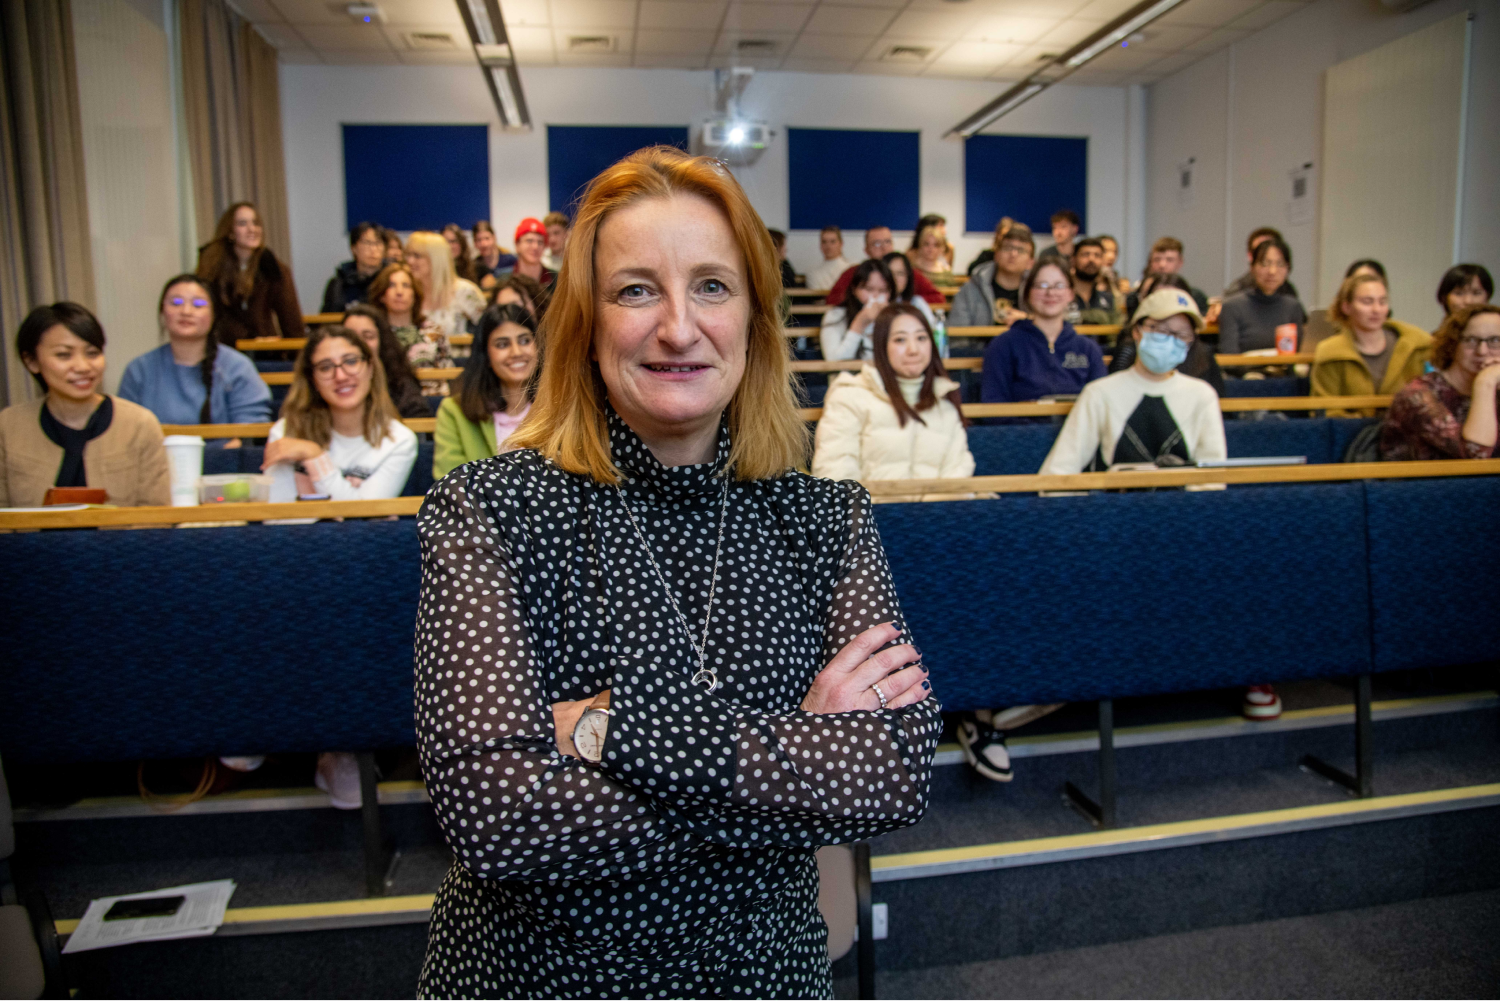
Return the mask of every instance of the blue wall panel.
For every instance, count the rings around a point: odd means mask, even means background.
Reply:
[[[587,184],[603,170],[629,154],[652,145],[670,145],[687,150],[690,133],[687,126],[566,126],[548,125],[547,130],[549,198],[550,209],[572,215],[572,209]]]
[[[794,230],[817,230],[829,224],[857,231],[883,225],[900,230],[912,230],[920,216],[920,173],[919,132],[788,128],[788,155],[790,228]]]
[[[490,181],[487,125],[344,125],[343,130],[346,226],[368,220],[396,230],[437,230],[451,221],[467,228],[490,215]]]
[[[1031,136],[977,135],[965,140],[965,231],[972,233],[992,232],[1003,215],[1016,220],[1043,234],[1050,231],[1050,215],[1063,208],[1072,209],[1084,220],[1083,232],[1087,234],[1087,204],[1088,139]]]

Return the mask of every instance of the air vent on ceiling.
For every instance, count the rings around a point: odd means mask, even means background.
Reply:
[[[452,34],[444,32],[410,32],[405,34],[406,43],[409,48],[415,50],[451,50],[457,48],[457,43]]]
[[[741,54],[750,55],[774,55],[777,50],[777,44],[774,40],[764,39],[741,39],[736,42],[736,51]]]
[[[615,40],[614,36],[595,35],[569,36],[567,40],[567,48],[570,53],[607,53],[615,51]]]
[[[907,45],[895,45],[886,50],[880,58],[885,61],[904,62],[926,62],[932,51],[931,47]]]

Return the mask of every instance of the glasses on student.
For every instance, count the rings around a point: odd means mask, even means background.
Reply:
[[[1169,334],[1185,344],[1192,345],[1196,336],[1192,333],[1185,334],[1167,327],[1155,324],[1149,321],[1145,321],[1140,324],[1140,329],[1144,332],[1148,333]]]
[[[192,297],[191,299],[180,296],[174,296],[169,301],[170,304],[177,307],[181,307],[190,302],[194,307],[203,308],[207,307],[209,303],[207,299],[203,297]]]
[[[348,355],[339,361],[327,360],[318,363],[313,366],[313,371],[318,378],[323,379],[332,378],[337,370],[342,370],[351,375],[357,375],[366,361],[359,355]]]
[[[1038,282],[1033,285],[1033,289],[1039,291],[1070,290],[1071,284],[1064,282],[1054,283],[1046,282]]]
[[[1474,351],[1484,348],[1493,351],[1500,351],[1500,337],[1495,336],[1485,337],[1463,336],[1459,342],[1465,347]]]
[[[358,246],[383,248],[387,245],[384,241],[372,238],[363,238],[356,242]]]

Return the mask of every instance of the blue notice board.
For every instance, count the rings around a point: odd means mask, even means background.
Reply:
[[[569,126],[547,125],[549,201],[550,210],[573,215],[573,209],[587,184],[602,171],[629,154],[653,145],[669,145],[688,150],[689,126]]]
[[[1084,222],[1082,232],[1087,233],[1087,198],[1088,138],[999,135],[975,135],[965,141],[965,231],[971,233],[992,233],[1000,219],[1005,215],[1043,234],[1050,231],[1050,215],[1061,209],[1073,209]]]
[[[343,134],[346,228],[367,220],[397,230],[438,230],[451,221],[469,229],[476,220],[490,218],[490,180],[487,125],[344,125]]]
[[[883,225],[902,231],[914,228],[920,216],[920,132],[788,128],[789,224],[792,230],[818,230],[830,224],[857,231]]]

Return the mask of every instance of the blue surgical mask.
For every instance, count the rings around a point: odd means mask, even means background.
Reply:
[[[1138,356],[1149,371],[1157,375],[1163,375],[1178,367],[1187,357],[1189,347],[1174,335],[1157,332],[1143,332],[1137,351]]]

